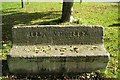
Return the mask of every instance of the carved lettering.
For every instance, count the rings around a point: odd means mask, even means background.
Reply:
[[[55,33],[54,31],[52,36],[56,36],[59,37],[63,36],[70,37],[78,37],[87,36],[88,35],[87,32],[81,31],[82,32],[77,31],[71,32],[67,31],[63,31],[59,32],[55,31]],[[40,32],[29,32],[29,36],[28,34],[27,37],[41,37],[39,36],[43,37],[46,37],[47,35],[47,33],[43,32],[44,33]],[[48,35],[49,35],[49,34],[48,33]]]

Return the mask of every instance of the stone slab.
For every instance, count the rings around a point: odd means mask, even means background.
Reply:
[[[101,55],[106,56],[108,55],[106,50],[105,50],[103,45],[99,44],[99,45],[97,44],[95,45],[26,45],[22,46],[18,45],[13,45],[12,49],[9,54],[10,55],[13,57],[39,57],[43,56],[47,57],[51,57],[54,56],[52,57],[61,56],[88,56],[86,55],[91,56],[97,56]]]
[[[28,26],[19,27],[19,26],[13,28],[13,45],[11,50],[9,54],[8,55],[8,61],[9,69],[11,73],[20,74],[24,73],[27,74],[31,74],[38,73],[36,74],[43,73],[74,73],[87,72],[91,72],[96,70],[105,68],[106,67],[109,60],[109,53],[105,50],[103,42],[103,28],[98,26],[63,26],[43,25],[39,25],[41,26],[36,26],[32,27]]]
[[[25,45],[25,44],[34,45],[38,44],[47,45],[45,44],[52,45],[69,45],[73,44],[71,45],[84,44],[98,44],[103,43],[103,28],[101,27],[92,26],[94,27],[75,26],[49,26],[41,25],[39,26],[31,27],[27,26],[19,27],[20,26],[13,27],[13,40],[14,44]]]
[[[15,57],[9,58],[8,62],[9,64],[9,69],[11,73],[20,74],[22,73],[27,74],[32,74],[47,73],[73,73],[88,72],[94,71],[99,69],[103,69],[107,66],[108,58],[108,57],[99,56],[97,59],[99,60],[95,60],[93,59],[97,57],[93,56],[95,57],[90,57],[92,58],[92,62],[90,58],[89,61],[90,60],[89,62],[88,59],[84,56],[79,56],[77,57],[25,57],[27,58],[21,57]],[[104,59],[107,61],[102,61],[102,59]]]

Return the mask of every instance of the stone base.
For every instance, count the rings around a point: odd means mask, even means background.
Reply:
[[[32,46],[34,45],[19,46],[13,45],[11,52],[8,55],[8,62],[9,70],[11,73],[18,74],[34,74],[51,73],[76,73],[87,72],[91,72],[99,69],[103,69],[106,68],[107,64],[109,60],[109,55],[104,48],[104,46],[102,45],[71,45],[73,46],[68,45],[50,46],[51,45],[39,46],[40,45]]]

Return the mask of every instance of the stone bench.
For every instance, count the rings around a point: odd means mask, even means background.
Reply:
[[[109,60],[109,53],[105,50],[103,42],[103,28],[98,26],[66,26],[58,25],[60,26],[50,25],[41,25],[39,26],[32,26],[34,27],[28,26],[17,26],[13,27],[12,31],[13,41],[13,45],[11,50],[9,54],[8,55],[8,62],[9,70],[11,73],[18,74],[29,74],[56,73],[73,73],[90,72],[95,71],[99,69],[105,69]]]

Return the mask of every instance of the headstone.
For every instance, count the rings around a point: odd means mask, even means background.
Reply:
[[[103,69],[106,67],[109,60],[109,54],[105,49],[103,43],[103,28],[98,26],[61,26],[45,25],[42,25],[38,26],[33,26],[35,27],[27,26],[19,26],[13,27],[12,31],[13,33],[13,46],[9,54],[8,55],[8,64],[10,72],[16,74],[24,74],[22,73],[29,74],[27,73],[32,74],[38,73],[36,74],[43,73],[72,73],[91,72],[99,69]]]

